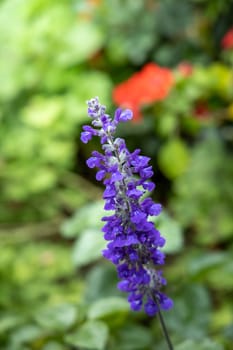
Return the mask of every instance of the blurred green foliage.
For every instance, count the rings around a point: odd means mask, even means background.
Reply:
[[[111,96],[114,85],[126,79],[148,62],[155,62],[171,69],[174,76],[174,85],[167,99],[142,107],[143,118],[140,124],[129,124],[119,129],[119,134],[126,138],[130,149],[138,147],[151,158],[157,185],[154,198],[165,206],[163,214],[154,221],[166,239],[167,262],[164,273],[168,281],[167,292],[175,301],[174,309],[164,315],[176,350],[230,350],[233,341],[232,264],[233,244],[233,192],[232,188],[233,168],[231,157],[233,134],[233,50],[223,50],[220,40],[232,26],[232,0],[162,0],[56,0],[1,0],[0,5],[0,78],[0,247],[0,348],[6,350],[65,350],[79,349],[102,350],[166,350],[157,319],[149,319],[142,313],[131,313],[124,296],[116,288],[117,279],[114,267],[102,259],[101,252],[105,244],[101,234],[101,217],[103,213],[100,188],[96,185],[93,172],[86,169],[85,160],[96,145],[94,141],[86,146],[80,145],[79,136],[82,124],[87,122],[85,100],[98,95],[102,103],[108,106],[109,112],[114,111]]]

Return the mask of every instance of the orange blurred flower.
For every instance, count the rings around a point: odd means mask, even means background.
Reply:
[[[221,46],[222,44],[223,49],[233,49],[233,28],[231,28],[224,36],[221,41]]]
[[[88,21],[88,22],[92,20],[93,18],[94,12],[95,12],[97,7],[100,6],[102,0],[86,0],[85,5],[82,9],[78,11],[78,19],[82,19]]]
[[[147,104],[164,99],[169,93],[174,81],[172,73],[168,68],[164,68],[157,65],[153,63],[147,63],[142,69],[142,70],[134,74],[127,80],[116,86],[113,92],[113,101],[118,105],[124,107],[131,108],[134,114],[133,121],[140,121],[142,117],[140,111],[140,107]]]
[[[97,6],[100,5],[101,1],[102,0],[88,0],[86,1],[92,5],[93,5]]]

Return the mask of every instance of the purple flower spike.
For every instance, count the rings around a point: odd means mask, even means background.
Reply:
[[[114,215],[106,216],[102,219],[105,223],[103,229],[104,237],[108,242],[107,246],[103,253],[104,257],[116,265],[119,279],[118,288],[122,291],[128,293],[128,300],[133,311],[139,311],[144,307],[145,312],[150,316],[154,316],[159,310],[158,304],[164,311],[170,309],[173,305],[172,300],[161,292],[161,288],[165,285],[166,281],[158,267],[164,264],[164,254],[160,249],[165,244],[165,240],[150,220],[150,216],[156,216],[160,214],[162,206],[154,202],[150,197],[144,198],[146,191],[151,191],[155,188],[155,184],[149,180],[153,175],[153,170],[149,164],[150,158],[141,155],[138,149],[131,153],[127,148],[124,140],[120,138],[113,138],[118,122],[126,122],[132,118],[132,111],[128,109],[124,110],[117,109],[113,119],[105,113],[106,107],[100,104],[99,99],[95,97],[87,102],[88,106],[88,114],[92,121],[92,126],[84,126],[81,135],[82,142],[87,143],[94,136],[99,136],[103,154],[93,150],[91,157],[87,161],[88,167],[98,169],[96,179],[103,182],[105,186],[103,197],[105,201],[105,210],[114,210]]]

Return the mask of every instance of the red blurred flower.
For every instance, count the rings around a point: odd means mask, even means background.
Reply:
[[[203,119],[201,120],[208,119],[209,119],[210,115],[210,111],[208,106],[206,102],[202,101],[198,101],[194,109],[194,115],[195,115],[197,119]]]
[[[181,62],[178,66],[178,70],[182,76],[187,77],[191,75],[192,75],[193,71],[193,65],[188,62],[185,61]]]
[[[233,28],[231,28],[224,36],[221,41],[221,46],[222,44],[223,49],[233,49]]]
[[[113,92],[113,99],[116,104],[121,106],[130,108],[133,110],[134,116],[133,121],[140,121],[142,117],[140,112],[140,108],[142,105],[151,103],[156,101],[163,100],[168,94],[172,86],[174,81],[172,73],[169,69],[161,67],[153,63],[148,63],[138,72],[133,75],[127,80],[116,86]]]

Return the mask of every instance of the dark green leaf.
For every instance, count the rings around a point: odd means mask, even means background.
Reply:
[[[134,350],[151,349],[153,341],[152,337],[151,332],[148,328],[141,326],[135,324],[129,325],[126,324],[124,328],[117,334],[117,338],[116,342],[117,344],[117,348],[120,350]]]

